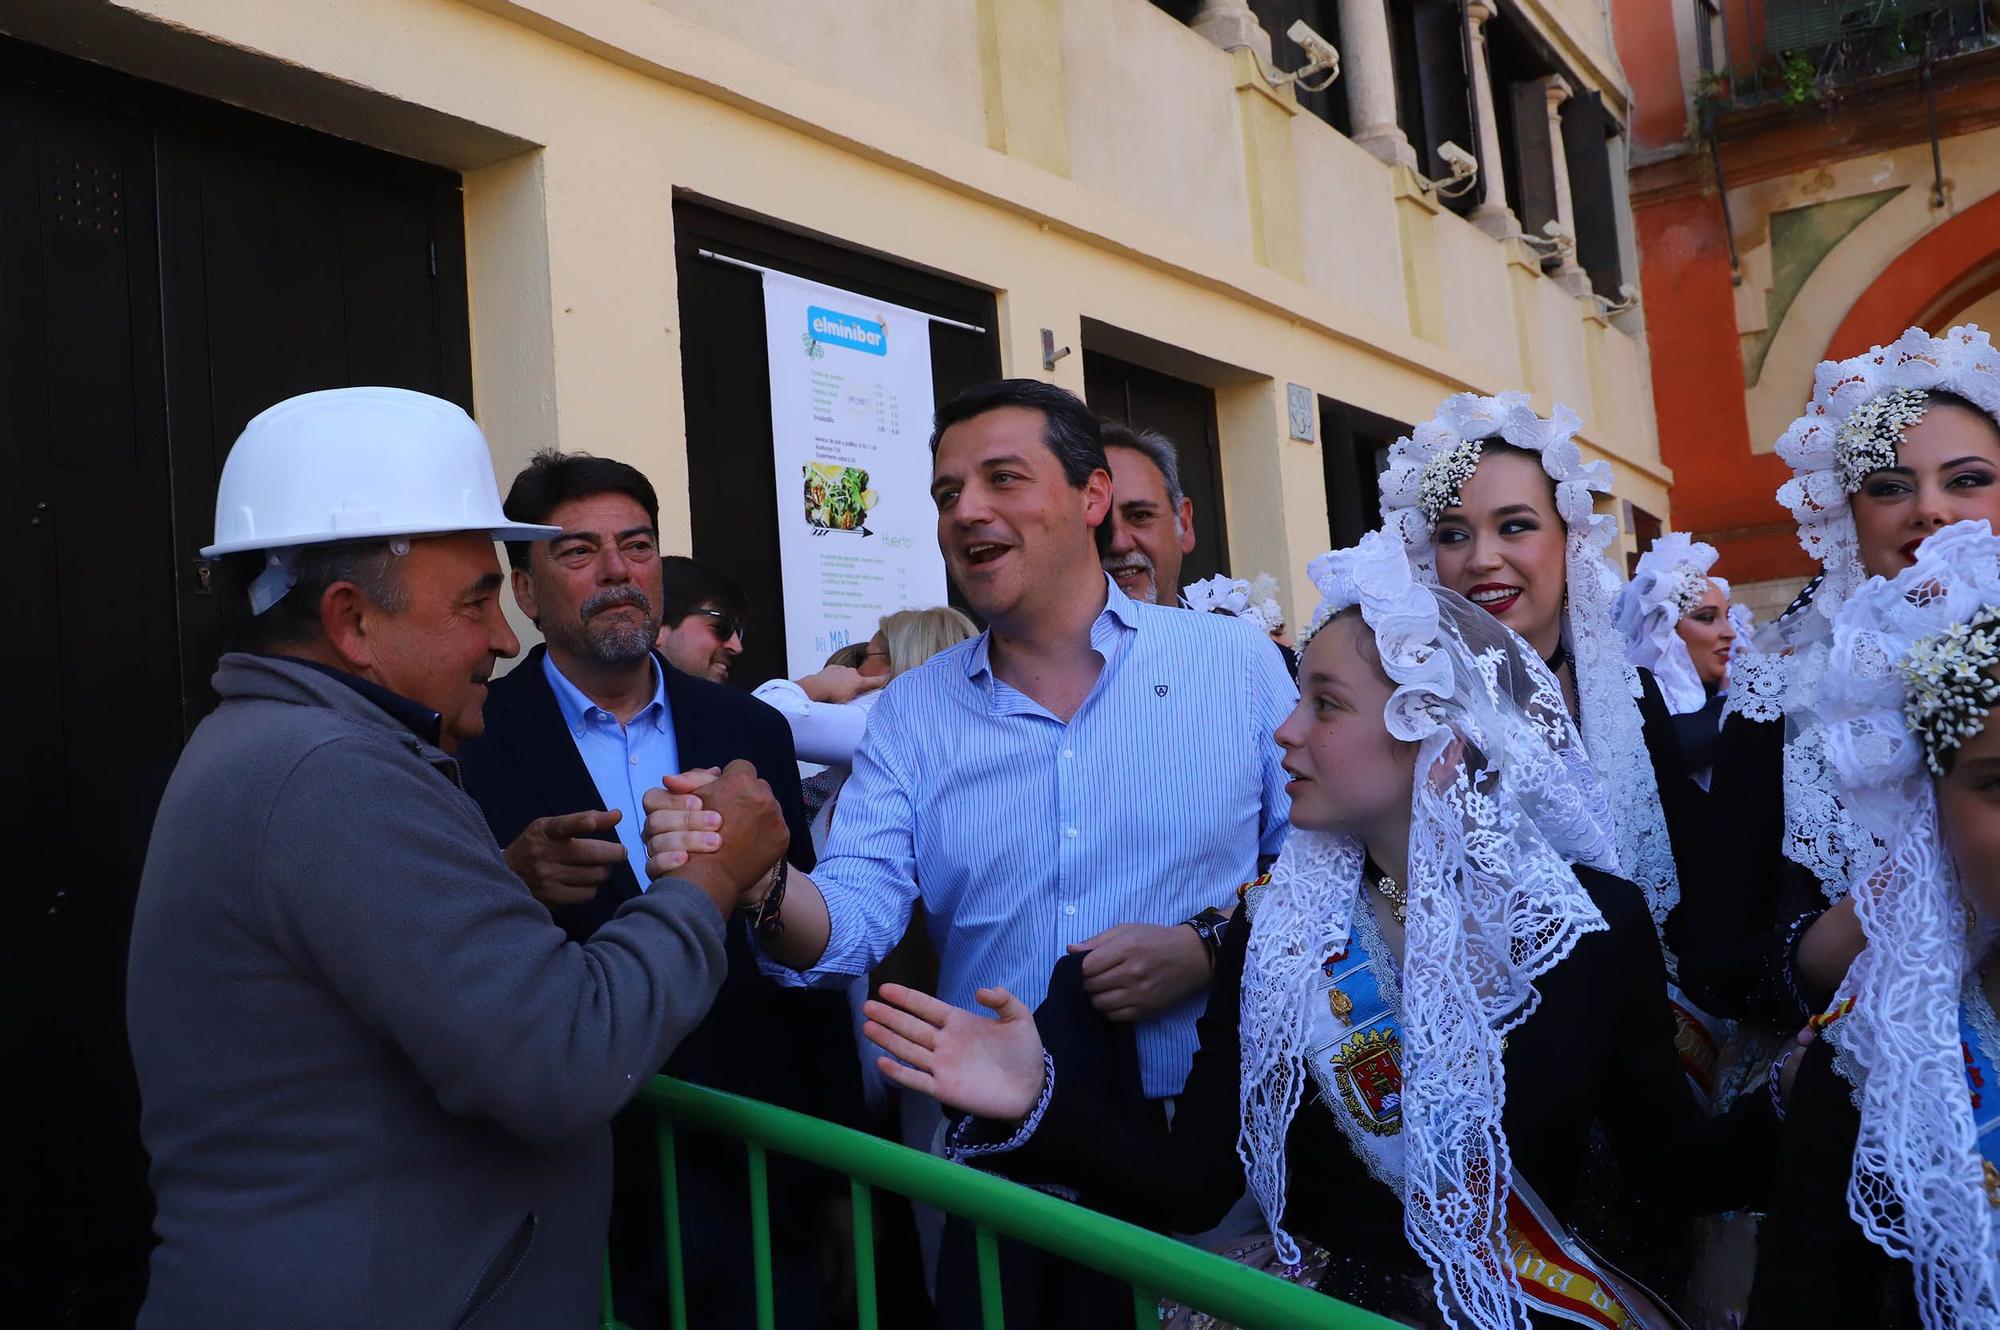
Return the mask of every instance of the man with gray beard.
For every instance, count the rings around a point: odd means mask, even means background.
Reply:
[[[1105,524],[1111,534],[1102,556],[1102,566],[1127,596],[1141,602],[1179,607],[1183,558],[1195,548],[1192,501],[1182,492],[1176,447],[1167,437],[1151,429],[1135,429],[1116,421],[1100,420],[1102,438],[1113,481],[1113,504]]]
[[[459,752],[466,790],[480,806],[508,861],[574,940],[585,942],[625,903],[649,889],[641,797],[667,774],[748,760],[773,790],[791,833],[789,862],[806,870],[814,864],[789,726],[778,712],[747,694],[676,670],[653,648],[661,623],[662,575],[656,492],[641,471],[616,460],[550,451],[536,455],[509,488],[506,514],[539,513],[533,524],[558,528],[551,540],[507,542],[514,597],[545,638],[512,672],[491,682],[484,734]],[[665,1069],[668,1074],[827,1117],[858,1115],[859,1080],[843,995],[781,990],[760,980],[741,916],[727,930],[728,973],[707,1019],[684,1040]],[[719,1147],[681,1152],[683,1204],[702,1220],[686,1229],[691,1324],[749,1324],[754,1311],[740,1154]],[[611,1255],[619,1319],[636,1330],[660,1323],[665,1275],[655,1138],[650,1119],[630,1111],[612,1123],[616,1158]],[[795,1219],[773,1221],[780,1320],[807,1326],[818,1323],[818,1250],[810,1233],[793,1230],[815,1218],[812,1207],[788,1206]],[[849,1066],[822,1067],[827,1049],[845,1047]],[[772,1183],[780,1186],[787,1171],[774,1160]]]
[[[505,510],[537,513],[559,532],[552,540],[507,542],[513,593],[521,610],[545,638],[516,669],[490,686],[486,733],[460,754],[468,792],[480,803],[512,866],[573,936],[584,941],[625,901],[648,888],[641,797],[668,773],[748,759],[770,783],[794,832],[791,856],[802,868],[811,862],[789,731],[777,713],[740,693],[679,673],[655,652],[663,592],[656,492],[641,471],[617,460],[551,451],[538,454],[513,481]]]

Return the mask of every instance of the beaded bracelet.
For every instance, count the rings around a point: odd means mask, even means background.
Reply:
[[[1773,1113],[1779,1122],[1784,1123],[1786,1116],[1786,1109],[1782,1082],[1784,1069],[1791,1057],[1800,1052],[1796,1047],[1781,1054],[1771,1062],[1767,1078],[1767,1088]]]

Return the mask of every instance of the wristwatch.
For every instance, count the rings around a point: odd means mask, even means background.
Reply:
[[[787,861],[782,855],[773,866],[767,890],[759,901],[739,907],[739,912],[748,916],[751,930],[756,937],[766,939],[780,935],[783,930],[781,911],[790,868]]]
[[[1227,927],[1231,918],[1216,907],[1207,907],[1185,922],[1185,926],[1191,927],[1201,939],[1206,951],[1211,969],[1215,966],[1217,955]]]

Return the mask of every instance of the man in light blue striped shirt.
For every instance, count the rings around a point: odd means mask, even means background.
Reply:
[[[1087,985],[1100,1012],[1134,1022],[1147,1096],[1177,1094],[1189,1067],[1211,962],[1202,936],[1183,924],[1205,907],[1233,905],[1234,890],[1282,847],[1289,809],[1273,730],[1295,704],[1297,692],[1269,641],[1243,621],[1132,602],[1101,571],[1099,544],[1112,492],[1096,421],[1073,395],[1038,381],[1010,380],[975,388],[940,410],[932,442],[940,543],[955,580],[989,630],[897,678],[874,709],[823,858],[811,878],[793,872],[781,908],[783,931],[763,938],[766,972],[788,985],[845,984],[869,971],[902,936],[920,899],[941,961],[940,998],[970,1008],[976,988],[999,986],[1035,1006],[1063,955],[1086,946],[1101,952]]]

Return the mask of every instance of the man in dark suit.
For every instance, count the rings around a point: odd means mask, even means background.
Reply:
[[[550,541],[508,542],[515,598],[546,639],[515,669],[490,685],[483,736],[458,753],[466,785],[514,867],[574,940],[584,941],[648,886],[641,797],[666,774],[747,759],[776,794],[791,832],[790,861],[807,870],[814,862],[789,727],[777,712],[738,690],[682,674],[654,651],[662,594],[655,491],[641,472],[610,458],[542,453],[513,481],[505,511],[539,513],[538,523],[560,528]],[[859,1100],[858,1063],[828,1053],[852,1046],[846,1002],[839,994],[800,994],[761,981],[741,918],[728,929],[728,975],[707,1019],[677,1048],[664,1073],[847,1122]],[[692,1324],[747,1324],[753,1307],[745,1171],[741,1150],[684,1136],[678,1155]],[[613,1123],[616,1156],[611,1253],[619,1316],[636,1330],[665,1323],[665,1270],[656,1143],[651,1117],[632,1109]],[[824,1175],[785,1188],[780,1161],[773,1161],[773,1232],[780,1324],[812,1326],[819,1321],[818,1230]]]

